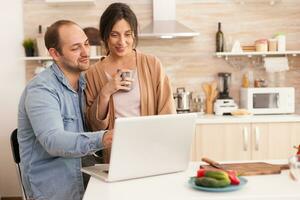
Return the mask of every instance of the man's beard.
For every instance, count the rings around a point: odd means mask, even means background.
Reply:
[[[77,62],[75,63],[71,62],[67,62],[69,61],[67,60],[63,62],[64,67],[67,71],[75,73],[80,73],[87,70],[89,67],[89,61],[87,64],[81,63],[77,60]]]

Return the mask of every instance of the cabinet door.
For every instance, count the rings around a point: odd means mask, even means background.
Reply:
[[[190,160],[192,161],[196,161],[196,137],[197,125],[196,128],[193,139],[191,149]]]
[[[195,160],[199,161],[203,157],[208,157],[217,161],[238,160],[249,160],[251,156],[250,139],[250,124],[200,124],[202,125],[197,125],[196,134],[194,143],[195,147]]]
[[[296,151],[293,148],[294,145],[300,144],[300,124],[295,122],[289,122],[285,123],[256,123],[251,125],[252,133],[252,159],[286,159]]]

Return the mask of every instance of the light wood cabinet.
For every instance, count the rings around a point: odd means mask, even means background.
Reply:
[[[203,157],[208,157],[218,161],[237,160],[249,160],[253,159],[257,160],[264,159],[286,159],[291,155],[295,154],[295,150],[292,146],[300,144],[300,122],[286,122],[284,123],[238,123],[230,124],[232,123],[216,124],[197,124],[193,146],[192,157],[193,160],[198,161]]]
[[[296,150],[292,147],[299,144],[300,144],[300,122],[286,122],[284,123],[256,123],[252,124],[252,139],[253,143],[252,148],[252,154],[251,159],[286,159],[290,156],[295,154]]]

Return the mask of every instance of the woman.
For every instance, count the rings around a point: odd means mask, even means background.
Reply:
[[[176,113],[170,82],[163,70],[160,62],[156,57],[143,54],[135,49],[138,41],[138,34],[137,29],[138,25],[136,16],[127,4],[120,3],[112,3],[104,12],[100,20],[100,37],[105,46],[108,55],[94,64],[86,74],[87,82],[87,87],[85,91],[87,103],[87,110],[86,117],[88,126],[93,130],[114,129],[114,121],[116,117],[142,116],[146,115],[169,114]],[[120,77],[129,71],[134,76],[130,77]]]

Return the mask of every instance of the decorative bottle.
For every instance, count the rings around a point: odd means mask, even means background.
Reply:
[[[38,34],[36,38],[37,48],[38,52],[38,56],[45,57],[43,56],[48,56],[48,54],[49,56],[48,51],[45,46],[44,40],[44,36],[42,32],[42,27],[40,24],[38,27]]]
[[[218,26],[218,30],[216,34],[216,52],[224,52],[224,37],[223,33],[221,29],[221,24],[219,21]]]

